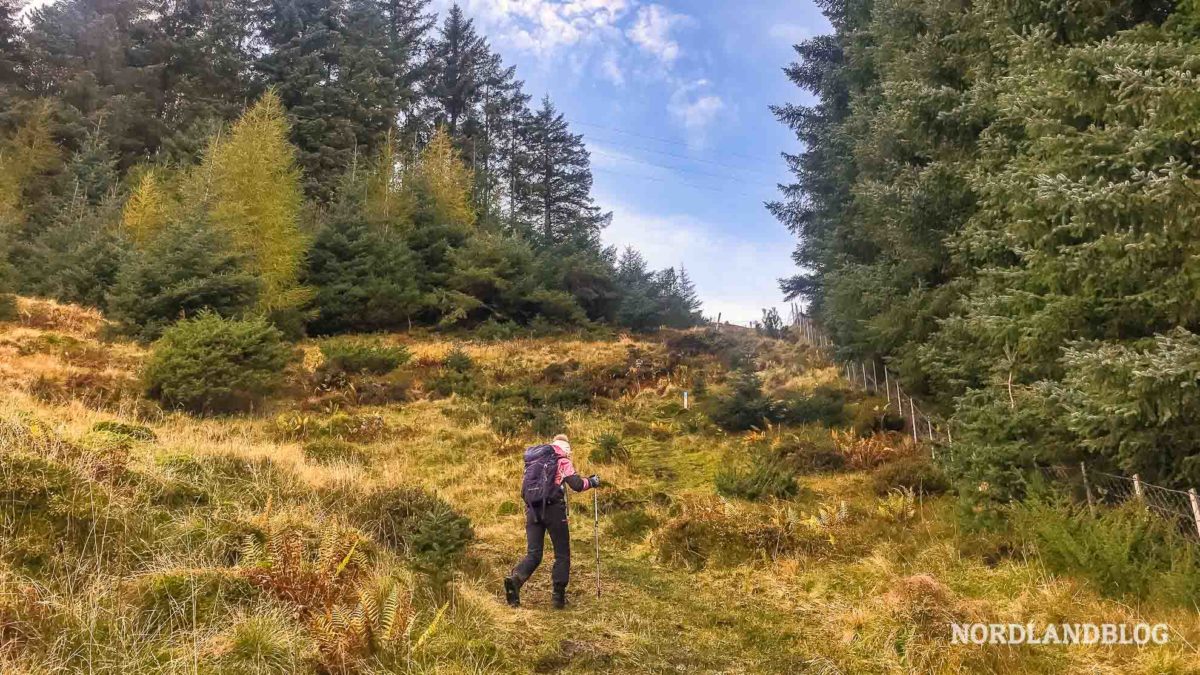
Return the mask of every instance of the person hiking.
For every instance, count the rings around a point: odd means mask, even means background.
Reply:
[[[570,572],[570,542],[568,518],[563,483],[578,493],[600,486],[600,477],[593,475],[585,479],[577,474],[571,460],[571,448],[567,435],[559,434],[549,444],[532,446],[524,452],[525,471],[522,483],[522,497],[525,503],[525,523],[527,542],[527,553],[503,582],[508,605],[515,607],[520,605],[520,589],[542,562],[545,535],[549,533],[554,553],[554,562],[551,576],[553,584],[552,604],[557,610],[566,606],[566,593]]]

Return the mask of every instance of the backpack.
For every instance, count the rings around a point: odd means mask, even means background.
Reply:
[[[526,504],[531,506],[540,503],[544,506],[547,501],[554,496],[554,492],[558,487],[555,482],[558,463],[558,458],[554,445],[537,445],[527,449],[524,454],[525,469],[522,484],[522,497]]]

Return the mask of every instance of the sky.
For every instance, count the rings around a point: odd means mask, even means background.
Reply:
[[[596,202],[614,216],[604,235],[605,243],[638,248],[653,267],[684,266],[695,283],[707,317],[743,322],[759,319],[763,308],[776,307],[787,317],[777,279],[793,274],[794,237],[765,208],[764,203],[777,198],[777,184],[791,182],[780,153],[800,150],[796,137],[771,115],[768,105],[811,100],[787,80],[781,69],[794,59],[793,43],[832,30],[811,0],[462,0],[458,2],[506,62],[514,65],[535,103],[547,94],[577,132],[582,134],[591,154]],[[433,8],[444,12],[453,0],[435,0]]]

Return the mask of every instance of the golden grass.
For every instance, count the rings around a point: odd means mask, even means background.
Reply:
[[[382,414],[389,433],[364,445],[367,464],[318,464],[305,459],[302,440],[280,440],[272,425],[291,405],[241,418],[201,419],[173,413],[149,420],[158,440],[129,448],[129,466],[150,476],[163,476],[162,457],[231,457],[268,460],[294,481],[299,497],[172,511],[174,521],[160,526],[173,533],[133,567],[108,569],[93,556],[64,557],[61,569],[40,580],[0,565],[0,672],[217,672],[230,666],[244,641],[270,638],[296,657],[286,668],[311,669],[305,630],[276,599],[258,600],[229,609],[226,620],[164,631],[136,628],[136,611],[110,603],[138,575],[211,566],[220,556],[212,544],[195,542],[223,522],[341,522],[344,516],[322,501],[323,495],[415,483],[431,489],[470,517],[477,537],[447,599],[429,596],[397,562],[381,554],[380,569],[412,585],[416,631],[434,626],[418,652],[390,667],[391,672],[443,673],[540,672],[937,672],[1058,673],[1197,672],[1200,625],[1195,611],[1135,605],[1103,598],[1083,583],[1045,574],[1034,561],[1013,557],[989,564],[968,553],[954,522],[951,497],[919,503],[914,520],[899,524],[878,519],[865,474],[855,472],[802,477],[812,500],[794,504],[735,503],[722,507],[746,522],[809,518],[844,503],[851,517],[835,529],[819,530],[828,542],[819,552],[753,557],[733,566],[713,564],[694,572],[659,561],[655,536],[623,541],[607,535],[621,512],[640,509],[661,524],[713,496],[712,476],[725,458],[742,450],[746,438],[705,428],[689,432],[678,410],[677,384],[663,376],[620,398],[565,415],[580,471],[604,476],[601,505],[603,596],[595,598],[590,495],[575,496],[572,510],[574,553],[573,608],[561,614],[548,610],[550,555],[524,592],[525,608],[505,607],[498,583],[524,549],[523,515],[501,507],[519,501],[520,449],[532,436],[505,447],[482,415],[463,415],[478,403],[457,397],[353,410],[357,414]],[[663,359],[665,349],[655,340],[584,341],[571,338],[542,338],[483,344],[430,337],[393,336],[413,350],[413,369],[434,368],[459,343],[490,381],[503,382],[573,359],[588,368],[625,368],[633,347],[650,359]],[[1177,632],[1163,647],[984,647],[948,644],[948,620],[1166,622]],[[67,441],[78,441],[103,419],[139,423],[134,407],[99,410],[75,400],[45,402],[20,387],[6,386],[0,394],[0,420],[34,415]],[[0,352],[0,382],[11,384],[72,372],[106,372],[108,364],[67,365],[59,355]],[[47,626],[62,621],[57,645],[35,649],[10,635],[29,628],[30,614],[5,614],[5,603],[37,593]],[[94,342],[100,319],[89,313],[37,304],[51,329]],[[617,431],[633,453],[629,464],[593,465],[586,455],[598,435]],[[837,381],[828,368],[788,373],[785,349],[773,355],[777,386],[809,388]],[[105,347],[127,359],[112,371],[134,378],[139,348],[120,343]],[[30,325],[0,325],[0,348],[43,331]]]

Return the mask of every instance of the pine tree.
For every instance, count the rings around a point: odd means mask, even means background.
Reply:
[[[167,226],[120,270],[108,300],[109,316],[120,325],[122,332],[145,342],[156,340],[176,320],[193,317],[206,310],[228,318],[242,317],[256,307],[259,280],[246,271],[245,261],[229,245],[222,235],[200,222],[186,221]]]
[[[216,230],[227,234],[247,258],[250,271],[261,281],[260,310],[269,313],[297,312],[308,300],[312,291],[300,286],[298,280],[309,241],[300,228],[299,221],[303,198],[293,149],[288,140],[288,126],[280,98],[269,90],[226,133],[215,138],[206,151],[204,161],[196,170],[188,189],[192,202],[202,205]]]
[[[258,88],[254,71],[256,28],[253,4],[223,0],[147,0],[148,16],[138,25],[144,41],[138,57],[152,64],[157,76],[154,92],[155,113],[162,123],[161,157],[175,162],[190,164],[200,159],[210,136],[223,125],[235,121]]]
[[[616,280],[620,292],[621,300],[616,316],[618,323],[636,330],[646,330],[660,326],[659,308],[654,287],[654,275],[648,268],[644,258],[632,248],[627,248],[622,254],[618,262]]]
[[[29,61],[29,89],[39,95],[55,97],[55,104],[63,109],[62,123],[57,131],[72,147],[78,147],[88,134],[99,128],[108,139],[121,167],[126,168],[156,151],[161,145],[163,126],[157,114],[156,98],[170,94],[159,87],[157,64],[144,63],[148,33],[142,29],[148,16],[146,6],[139,0],[111,0],[104,2],[89,0],[60,0],[31,10],[25,40]]]

